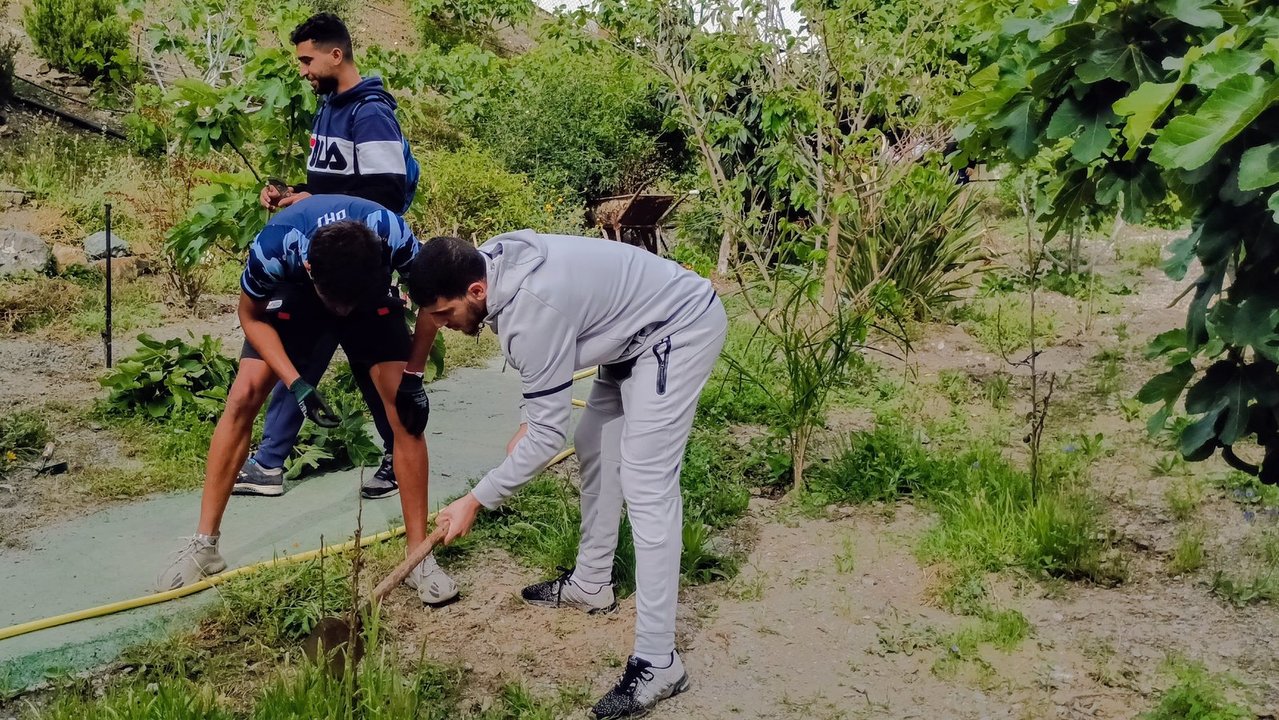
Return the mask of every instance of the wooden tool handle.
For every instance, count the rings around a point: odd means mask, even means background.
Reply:
[[[409,553],[405,560],[392,570],[390,574],[375,587],[372,598],[373,602],[378,603],[398,585],[431,553],[435,546],[442,542],[447,532],[447,525],[437,525],[436,530],[432,533],[418,546]]]

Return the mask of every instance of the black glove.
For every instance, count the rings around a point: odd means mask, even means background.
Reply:
[[[423,385],[423,379],[421,375],[405,372],[396,393],[395,406],[401,422],[410,435],[419,435],[423,433],[427,425],[430,410],[429,399]]]
[[[290,391],[294,394],[299,408],[304,415],[318,425],[327,428],[333,428],[338,426],[341,420],[328,405],[315,387],[300,377],[289,386]]]

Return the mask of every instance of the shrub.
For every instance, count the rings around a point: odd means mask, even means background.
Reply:
[[[236,368],[236,362],[222,355],[220,341],[205,335],[198,346],[190,345],[178,338],[160,342],[144,334],[139,336],[140,348],[124,359],[100,382],[111,390],[104,406],[108,412],[131,414],[141,412],[152,418],[160,418],[188,411],[203,417],[213,417],[221,412]]]
[[[24,25],[39,54],[52,65],[90,80],[106,78],[119,84],[136,76],[136,66],[129,55],[128,27],[117,13],[119,3],[115,0],[34,0],[24,12]]]
[[[543,202],[538,192],[523,175],[507,171],[493,155],[477,146],[468,146],[455,151],[434,149],[419,153],[422,172],[416,200],[409,214],[412,226],[424,237],[443,234],[481,241],[500,233],[525,228],[542,230],[580,230],[581,220],[570,217],[568,209],[562,201]]]
[[[956,300],[956,293],[968,286],[977,261],[983,258],[979,243],[981,235],[978,201],[964,186],[956,185],[952,173],[942,168],[919,165],[885,190],[878,213],[871,217],[858,216],[845,227],[841,242],[846,248],[847,286],[856,289],[868,286],[884,266],[892,266],[885,279],[893,284],[900,298],[901,308],[907,314],[922,319],[935,316],[947,304]]]
[[[665,116],[653,82],[638,63],[628,63],[609,49],[549,42],[520,57],[479,102],[471,125],[473,133],[513,170],[528,175],[545,187],[565,188],[583,200],[635,190],[681,164],[683,141],[677,134],[667,139],[662,128]]]

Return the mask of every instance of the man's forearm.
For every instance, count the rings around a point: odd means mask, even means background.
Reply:
[[[430,355],[438,330],[436,326],[431,320],[428,314],[423,311],[419,310],[416,321],[411,350],[405,369],[408,372],[419,373],[424,372],[425,365]]]

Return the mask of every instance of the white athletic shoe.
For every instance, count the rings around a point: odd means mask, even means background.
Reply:
[[[573,569],[560,568],[561,575],[553,579],[525,587],[521,594],[523,599],[530,604],[547,607],[570,607],[592,614],[610,613],[616,610],[617,606],[612,585],[608,584],[593,592],[589,592],[573,578]]]
[[[646,714],[660,701],[686,691],[690,686],[687,674],[678,653],[672,652],[670,665],[661,669],[636,656],[630,657],[620,680],[591,710],[597,720],[640,717]]]
[[[193,583],[207,576],[219,573],[226,569],[226,563],[218,551],[216,537],[194,535],[186,540],[186,544],[174,555],[171,563],[159,577],[156,584],[156,589],[161,592],[179,588]]]
[[[417,590],[419,597],[424,604],[437,607],[451,603],[459,597],[459,591],[456,584],[438,565],[433,555],[428,555],[409,575],[404,581],[406,585]]]

